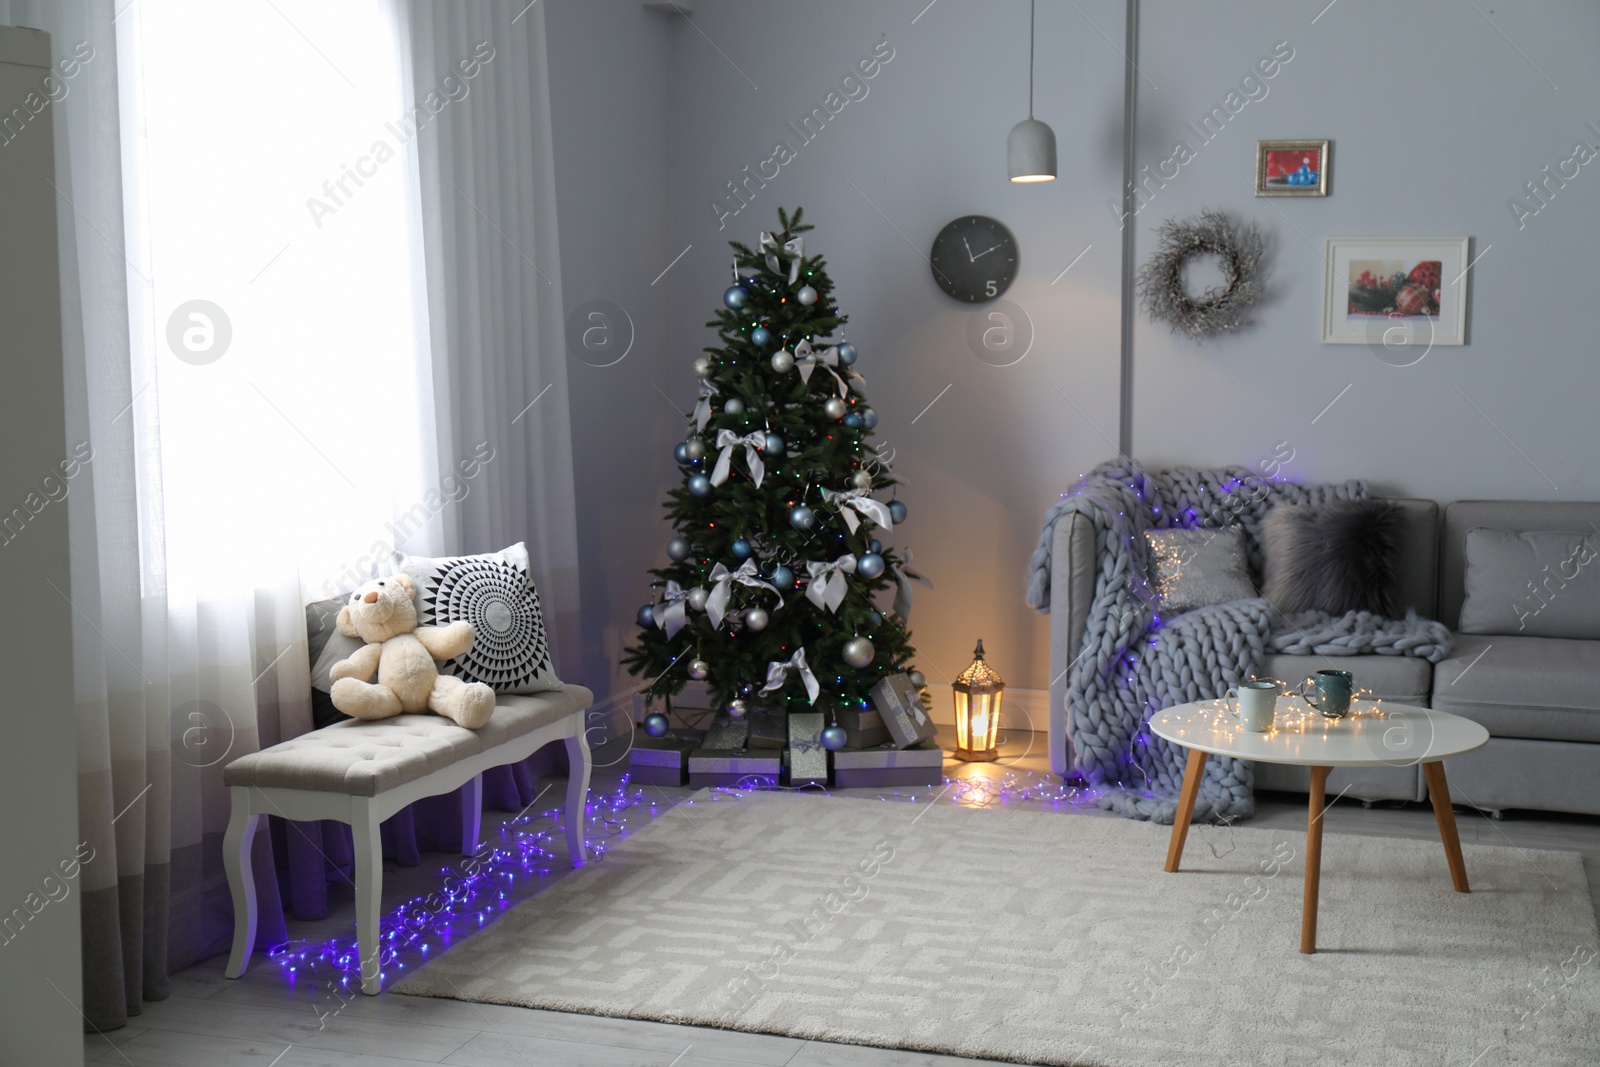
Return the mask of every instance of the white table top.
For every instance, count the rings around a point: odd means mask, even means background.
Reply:
[[[1280,696],[1274,724],[1267,733],[1246,732],[1234,716],[1230,700],[1213,700],[1179,705],[1159,712],[1148,722],[1152,732],[1175,744],[1209,753],[1271,763],[1336,767],[1398,765],[1434,762],[1474,750],[1488,743],[1489,732],[1476,722],[1445,712],[1387,701],[1354,699],[1350,715],[1340,720],[1326,719],[1297,696]]]

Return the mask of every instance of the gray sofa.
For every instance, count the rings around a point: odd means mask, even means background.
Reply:
[[[1492,734],[1486,748],[1450,761],[1448,769],[1454,801],[1492,811],[1515,807],[1600,815],[1600,640],[1458,634],[1453,655],[1436,666],[1416,658],[1371,655],[1344,657],[1271,655],[1263,663],[1262,674],[1296,684],[1314,670],[1330,666],[1353,671],[1358,685],[1384,699],[1437,708],[1481,722]],[[1443,509],[1428,500],[1397,499],[1407,520],[1402,553],[1402,600],[1420,614],[1458,626],[1465,592],[1465,545],[1468,531],[1481,526],[1516,531],[1600,529],[1600,502],[1458,501]],[[1098,570],[1094,531],[1086,517],[1066,515],[1055,525],[1052,560],[1051,674],[1049,732],[1052,770],[1069,774],[1073,762],[1064,724],[1068,666],[1079,653]],[[1426,785],[1417,766],[1342,769],[1329,775],[1329,793],[1367,800],[1426,800]],[[1304,768],[1260,763],[1255,768],[1257,789],[1307,791],[1309,774]]]

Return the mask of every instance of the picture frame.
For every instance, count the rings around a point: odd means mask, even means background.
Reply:
[[[1470,237],[1341,237],[1327,238],[1322,343],[1378,345],[1389,351],[1413,348],[1423,352],[1435,345],[1464,345],[1466,341]]]
[[[1320,197],[1328,196],[1329,174],[1331,166],[1331,141],[1325,140],[1258,140],[1255,168],[1255,196]]]

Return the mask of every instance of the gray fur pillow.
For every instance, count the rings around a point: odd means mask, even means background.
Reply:
[[[1398,555],[1405,519],[1398,505],[1380,499],[1309,504],[1278,504],[1269,510],[1261,531],[1265,559],[1263,595],[1285,614],[1316,610],[1338,615],[1351,611],[1364,611],[1392,619],[1404,614],[1398,598]]]

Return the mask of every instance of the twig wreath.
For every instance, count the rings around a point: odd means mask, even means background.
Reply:
[[[1233,331],[1248,323],[1244,313],[1265,291],[1260,276],[1264,247],[1259,229],[1254,222],[1237,228],[1223,212],[1207,209],[1189,220],[1166,220],[1159,228],[1160,247],[1138,272],[1138,288],[1144,310],[1153,322],[1167,322],[1173,330],[1200,342],[1208,334]],[[1226,281],[1222,287],[1211,287],[1197,297],[1190,296],[1184,285],[1183,270],[1190,259],[1204,253],[1217,256]]]

